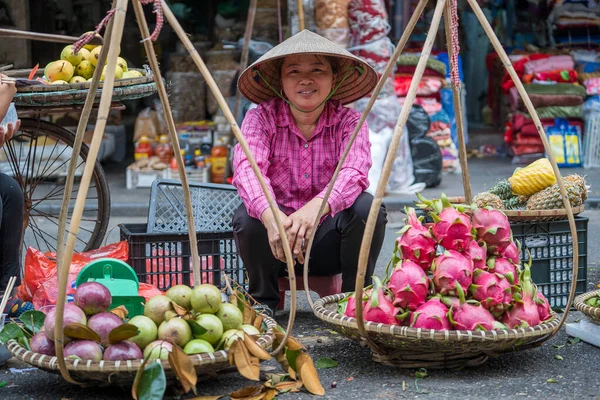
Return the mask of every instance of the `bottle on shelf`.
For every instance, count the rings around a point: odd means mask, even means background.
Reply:
[[[143,159],[152,157],[153,153],[152,149],[152,145],[149,138],[143,134],[138,141],[135,146],[134,153],[134,157],[135,161]]]
[[[169,165],[173,157],[173,150],[168,138],[166,135],[160,135],[159,141],[156,145],[154,150],[154,154],[159,157],[160,161]]]
[[[214,183],[225,183],[225,175],[227,160],[227,147],[223,140],[224,139],[218,139],[216,143],[213,147],[211,151],[211,165],[212,163],[211,176],[212,174],[211,181]]]
[[[173,171],[177,171],[178,169],[177,161],[175,157],[172,157],[170,164],[170,169]],[[181,149],[180,152],[182,160],[183,159],[185,159],[185,150]]]

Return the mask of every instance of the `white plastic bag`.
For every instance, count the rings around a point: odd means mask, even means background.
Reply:
[[[380,178],[387,151],[393,132],[392,128],[386,127],[379,132],[375,132],[369,129],[369,137],[371,144],[371,149],[372,165],[368,173],[369,185],[367,192],[374,195]]]

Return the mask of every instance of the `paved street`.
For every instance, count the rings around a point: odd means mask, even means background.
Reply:
[[[377,364],[371,360],[369,350],[361,347],[356,343],[330,331],[330,327],[319,321],[310,310],[303,292],[299,292],[297,317],[293,332],[309,345],[310,353],[314,360],[324,357],[330,357],[340,362],[338,367],[319,371],[321,381],[326,389],[325,399],[391,399],[412,398],[453,399],[459,397],[472,399],[489,398],[521,398],[554,399],[600,398],[600,376],[596,367],[600,354],[600,349],[584,343],[570,344],[563,328],[556,336],[539,348],[520,353],[507,354],[495,359],[491,359],[480,367],[459,371],[446,371],[428,370],[429,377],[417,381],[413,370],[400,370]],[[49,399],[130,399],[130,388],[80,388],[66,383],[61,377],[36,370],[29,370],[27,365],[11,360],[0,371],[0,380],[8,383],[6,387],[0,388],[0,398]],[[229,374],[198,384],[199,395],[223,395],[252,383],[236,374]],[[379,276],[383,276],[387,258],[393,247],[395,233],[400,225],[401,217],[399,213],[392,213],[383,250],[376,271]],[[588,288],[593,288],[600,279],[599,265],[600,253],[591,252],[588,256]],[[584,215],[590,218],[588,242],[592,244],[600,241],[600,211],[588,210]],[[110,229],[122,222],[144,222],[145,218],[126,218],[120,217],[111,219]],[[302,399],[312,398],[307,393],[281,395],[277,398]],[[109,242],[118,240],[119,235],[117,227],[110,233]],[[570,322],[582,318],[580,313],[572,312],[569,317]],[[268,369],[273,369],[277,364],[271,360],[263,365]],[[282,322],[287,321],[287,313],[277,318]],[[558,350],[552,345],[566,345]],[[557,383],[547,383],[547,379],[554,379]],[[556,359],[554,355],[561,355],[563,360]]]

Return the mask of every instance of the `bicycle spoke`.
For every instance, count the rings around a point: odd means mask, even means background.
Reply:
[[[47,249],[52,249],[52,247],[49,242],[45,239],[44,235],[48,235],[45,232],[40,229],[37,223],[34,219],[30,218],[29,223],[29,227],[27,228],[30,228],[33,234],[37,247],[38,250],[41,250],[42,248],[40,245],[38,238],[39,238],[44,241]],[[37,232],[38,234],[35,233]]]
[[[53,216],[49,214],[41,213],[40,216],[44,218],[51,223],[57,227],[58,227],[58,217],[53,217]],[[94,232],[80,225],[79,227],[79,231],[83,231],[87,232],[91,234]],[[70,223],[71,217],[66,220],[68,221],[68,225],[70,225]],[[97,221],[95,220],[85,220],[88,221]],[[84,244],[83,240],[80,239]],[[78,238],[79,240],[79,235],[78,234]],[[84,219],[81,220],[84,221]]]

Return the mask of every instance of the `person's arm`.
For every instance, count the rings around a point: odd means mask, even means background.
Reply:
[[[238,193],[246,206],[249,216],[261,220],[267,231],[270,246],[274,256],[281,261],[285,261],[282,243],[273,213],[270,208],[266,197],[251,167],[250,163],[239,144],[234,147],[233,167],[234,173],[232,183],[238,188]],[[269,166],[270,144],[269,135],[264,131],[266,124],[258,109],[254,109],[247,112],[241,128],[252,154],[263,176],[266,186],[274,201],[276,200],[267,172]],[[287,216],[278,209],[279,215],[284,227],[288,227]]]
[[[332,216],[341,211],[350,207],[362,192],[366,190],[369,186],[368,175],[369,170],[372,164],[370,148],[371,146],[369,139],[369,131],[366,121],[361,128],[340,171],[333,188],[328,199],[329,212]],[[352,111],[345,117],[346,123],[342,128],[343,132],[342,142],[340,145],[340,153],[342,155],[360,118],[360,114],[356,111]],[[315,198],[324,198],[327,188],[326,186]]]

